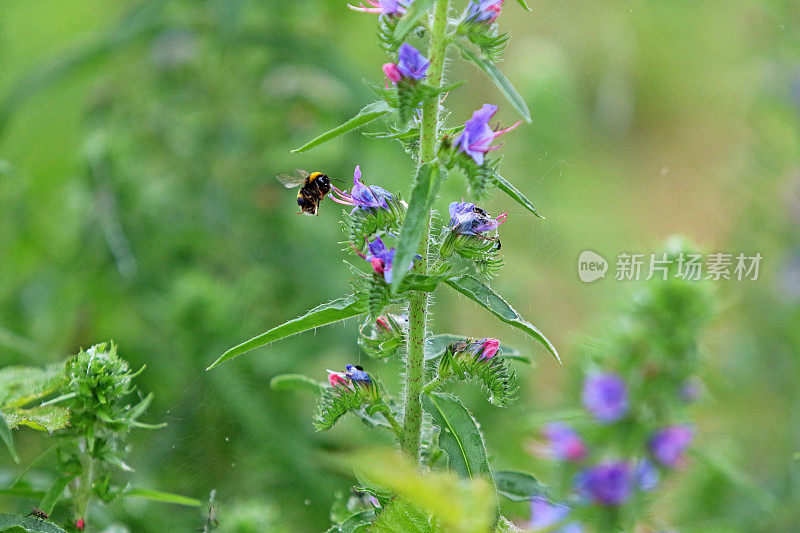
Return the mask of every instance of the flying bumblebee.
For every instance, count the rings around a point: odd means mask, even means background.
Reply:
[[[331,190],[331,179],[326,175],[320,172],[315,172],[309,173],[303,170],[298,169],[295,175],[290,175],[282,174],[277,176],[278,181],[288,188],[300,187],[297,196],[297,203],[300,208],[302,213],[306,213],[310,215],[317,215],[320,203]]]

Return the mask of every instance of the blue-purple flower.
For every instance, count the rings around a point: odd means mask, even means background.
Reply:
[[[521,122],[519,121],[508,128],[496,130],[489,126],[489,122],[497,111],[498,107],[490,104],[484,104],[481,109],[474,112],[471,119],[466,121],[464,129],[455,141],[455,145],[458,150],[468,155],[479,165],[483,164],[485,154],[489,151],[498,148],[498,146],[490,146],[495,138],[515,128]]]
[[[649,447],[651,452],[656,460],[663,465],[669,467],[677,467],[683,460],[685,451],[691,442],[693,437],[693,432],[692,428],[686,425],[674,425],[661,429],[653,435],[649,442]]]
[[[503,0],[471,0],[465,13],[465,20],[469,22],[484,22],[491,23],[495,21],[499,15],[502,7]]]
[[[347,364],[345,368],[346,370],[345,374],[352,382],[370,384],[371,382],[370,376],[359,366]]]
[[[393,278],[392,273],[392,266],[395,253],[395,248],[386,248],[380,237],[376,237],[373,241],[368,244],[369,255],[358,254],[371,264],[374,272],[381,275],[387,283],[391,283]],[[408,268],[411,269],[414,261]]]
[[[643,458],[636,465],[634,473],[634,478],[636,486],[643,491],[651,491],[658,487],[660,477],[659,472],[649,459]]]
[[[403,79],[416,81],[424,79],[426,77],[430,62],[414,47],[404,42],[399,49],[398,58],[398,63],[387,63],[382,66],[385,76],[395,84]]]
[[[449,227],[452,232],[464,235],[479,235],[486,232],[495,230],[505,221],[507,217],[506,213],[502,213],[495,219],[473,203],[463,202],[452,202],[449,207],[450,220]]]
[[[390,16],[399,16],[403,15],[408,7],[414,0],[366,0],[368,5],[367,7],[363,3],[356,6],[351,4],[347,4],[350,9],[361,12],[379,14]]]
[[[682,400],[687,403],[691,403],[697,400],[701,394],[701,384],[697,378],[690,378],[685,380],[679,393]]]
[[[630,498],[632,491],[632,474],[630,465],[623,461],[610,461],[601,463],[578,474],[576,481],[576,489],[581,496],[595,503],[607,506],[616,506],[624,503]]]
[[[609,373],[602,373],[588,377],[584,383],[583,394],[583,403],[587,410],[601,423],[609,423],[619,420],[628,412],[628,395],[626,386],[622,378],[615,374]]]
[[[544,436],[548,439],[551,453],[557,460],[566,460],[576,462],[582,461],[587,456],[587,448],[580,436],[569,425],[559,422],[553,422],[546,425],[543,431]]]
[[[531,518],[526,528],[535,531],[549,528],[565,519],[569,512],[569,508],[565,505],[557,504],[552,503],[545,498],[540,496],[535,496],[531,501]]]
[[[356,165],[354,174],[353,186],[350,193],[340,190],[333,185],[332,190],[331,199],[340,204],[354,206],[354,211],[358,209],[389,209],[388,201],[394,199],[393,195],[381,187],[374,185],[369,186],[365,185],[361,182],[361,175],[360,166]]]

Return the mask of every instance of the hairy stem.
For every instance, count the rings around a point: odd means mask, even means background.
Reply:
[[[403,436],[401,444],[402,451],[418,459],[420,445],[422,414],[420,396],[423,385],[424,357],[428,308],[428,295],[424,292],[412,292],[408,299],[409,327],[407,342],[407,354],[405,378],[405,400]],[[447,45],[447,16],[449,9],[449,0],[436,0],[434,6],[433,21],[430,32],[428,55],[430,63],[427,80],[430,86],[438,88],[442,83],[444,62]],[[420,131],[419,164],[433,161],[436,157],[436,148],[439,126],[439,96],[425,100],[422,107],[422,120]],[[423,274],[428,274],[428,244],[430,233],[430,222],[422,237],[418,252],[421,259],[415,262],[415,272]]]

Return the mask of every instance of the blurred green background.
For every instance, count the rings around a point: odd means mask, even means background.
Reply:
[[[367,181],[404,194],[414,165],[398,145],[351,134],[301,156],[288,150],[349,117],[372,98],[369,83],[381,83],[384,57],[375,40],[375,18],[346,9],[345,0],[219,0],[105,1],[1,0],[0,19],[0,364],[45,364],[102,340],[114,339],[134,367],[148,363],[138,385],[157,394],[148,418],[170,424],[165,430],[132,434],[133,479],[139,485],[205,498],[216,488],[223,522],[258,515],[263,530],[314,531],[325,529],[334,490],[346,490],[351,480],[320,459],[321,452],[383,441],[352,419],[323,434],[315,434],[309,421],[314,399],[267,388],[272,375],[297,371],[322,379],[326,371],[360,359],[351,322],[271,345],[207,374],[203,369],[226,348],[347,290],[349,272],[341,260],[338,207],[326,202],[318,218],[295,216],[294,197],[273,176],[300,167],[348,178],[358,162]],[[578,343],[629,291],[629,283],[607,278],[589,285],[577,279],[577,256],[588,248],[612,261],[621,252],[653,253],[670,234],[683,233],[710,251],[760,253],[764,256],[759,281],[717,283],[722,308],[705,340],[707,397],[695,409],[700,444],[725,465],[713,470],[693,462],[655,501],[654,514],[683,531],[798,531],[800,487],[796,454],[800,449],[800,119],[800,3],[788,0],[595,0],[534,0],[532,14],[507,1],[499,25],[513,36],[503,67],[532,109],[533,122],[504,137],[502,172],[532,199],[548,219],[537,220],[499,194],[487,203],[489,212],[511,209],[502,233],[507,266],[493,285],[556,343],[566,363],[561,369],[537,345],[450,294],[442,293],[433,314],[434,330],[496,337],[534,353],[539,366],[532,372],[521,369],[521,401],[507,411],[488,406],[477,394],[468,401],[487,431],[488,447],[499,467],[531,468],[528,444],[535,435],[533,418],[544,409],[574,404],[580,366]],[[104,522],[119,521],[137,532],[190,531],[203,521],[197,510],[148,504],[115,503],[102,512]],[[446,100],[456,124],[485,102],[499,103],[501,124],[517,120],[496,89],[472,67],[453,60],[447,76],[470,81]],[[37,456],[48,443],[30,430],[16,433],[23,462]],[[446,182],[439,210],[462,195],[463,183]],[[2,498],[2,511],[27,511],[31,502]],[[12,478],[19,469],[0,456],[0,481]],[[512,518],[527,519],[525,506],[508,506]]]

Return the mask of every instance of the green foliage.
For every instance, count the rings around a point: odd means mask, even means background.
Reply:
[[[496,183],[497,187],[522,206],[539,218],[544,218],[533,205],[531,201],[507,180],[496,172],[493,177]]]
[[[394,33],[394,38],[398,41],[403,41],[409,32],[416,27],[421,19],[426,16],[429,8],[434,5],[434,0],[418,0],[410,4],[405,14],[400,19],[396,26]]]
[[[34,533],[67,533],[63,529],[47,521],[40,520],[32,516],[27,516],[2,513],[0,516],[0,532],[7,533],[23,533],[27,532]]]
[[[181,495],[167,492],[140,488],[127,488],[122,494],[123,497],[130,498],[138,498],[156,502],[192,507],[199,507],[203,504],[199,500]]]
[[[360,251],[364,251],[371,236],[378,234],[392,234],[398,232],[404,219],[408,205],[398,197],[394,199],[388,201],[389,209],[356,209],[342,221],[342,225],[349,239],[350,245],[355,247]]]
[[[484,477],[469,479],[461,478],[450,472],[431,472],[424,474],[418,470],[417,466],[397,453],[383,450],[372,450],[367,453],[356,454],[349,463],[370,488],[383,492],[387,492],[397,495],[391,502],[404,502],[392,509],[392,503],[385,508],[391,513],[384,519],[379,518],[376,524],[378,531],[414,531],[414,529],[403,529],[403,525],[421,527],[420,531],[437,531],[457,533],[484,533],[490,530],[495,521],[496,503],[492,487]],[[400,520],[399,525],[393,525],[392,519]],[[422,515],[427,512],[427,519]]]
[[[473,63],[483,71],[495,84],[501,92],[525,121],[529,123],[531,122],[530,112],[527,105],[524,100],[505,75],[492,62],[480,57],[459,43],[456,43],[465,59]]]
[[[437,359],[443,356],[452,343],[467,341],[467,337],[451,334],[438,334],[429,338],[426,345],[425,361]],[[501,344],[496,355],[497,356],[529,364],[531,363],[530,359],[522,355],[520,351],[504,344]]]
[[[532,474],[516,471],[493,471],[496,488],[498,493],[513,501],[526,501],[531,499],[536,496],[540,496],[546,492],[545,488]]]
[[[282,374],[272,378],[270,382],[270,388],[275,391],[292,390],[297,390],[309,392],[314,394],[318,394],[324,385],[306,376],[299,374]]]
[[[407,317],[388,314],[381,316],[374,320],[366,321],[359,330],[358,344],[369,357],[380,359],[394,356],[405,343],[405,333],[407,326]]]
[[[402,226],[396,247],[393,269],[392,291],[396,292],[415,256],[427,227],[432,206],[438,192],[442,178],[439,166],[434,164],[426,163],[419,167],[413,186],[408,210]]]
[[[444,282],[458,292],[472,300],[489,311],[502,321],[523,331],[539,342],[561,363],[560,358],[557,351],[550,341],[536,328],[526,320],[501,297],[480,281],[469,275],[462,275]]]
[[[515,372],[509,368],[507,361],[496,355],[488,359],[482,358],[482,350],[474,348],[477,342],[468,340],[454,343],[446,350],[439,363],[438,381],[452,377],[464,381],[478,381],[488,396],[488,401],[494,405],[502,407],[508,406],[514,401],[517,390]]]
[[[497,274],[504,264],[502,257],[499,253],[500,243],[499,237],[490,237],[483,235],[467,235],[458,233],[447,228],[443,230],[443,235],[439,249],[439,258],[446,261],[454,255],[470,261],[475,268],[471,269],[484,279],[488,279]]]
[[[213,363],[207,369],[207,371],[241,354],[270,343],[302,332],[357,316],[365,312],[363,305],[354,295],[349,295],[318,306],[314,308],[302,316],[275,327],[257,336],[226,351]]]
[[[476,421],[472,415],[455,395],[431,392],[423,396],[423,407],[433,420],[433,424],[440,429],[439,438],[439,446],[448,454],[448,467],[463,477],[481,477],[491,482],[492,475],[487,456],[483,437]]]
[[[381,392],[378,384],[373,376],[370,384],[350,382],[346,385],[338,385],[334,387],[324,387],[317,403],[316,411],[313,418],[315,427],[318,431],[327,430],[334,426],[338,420],[347,413],[359,410],[363,407],[369,407],[382,406]]]
[[[331,130],[324,133],[292,151],[294,153],[298,153],[306,151],[335,138],[343,134],[361,127],[368,123],[373,121],[388,113],[390,109],[387,103],[383,101],[376,101],[364,107],[353,117],[344,123]]]

